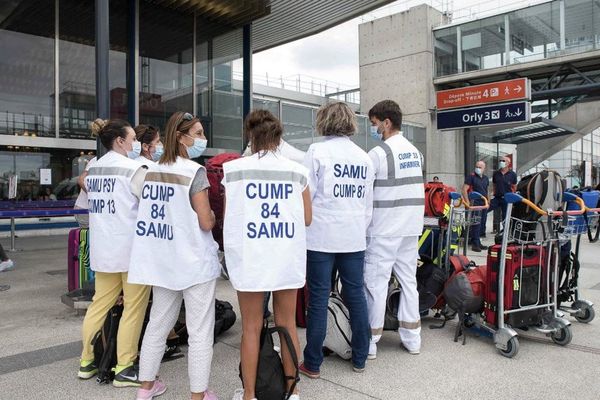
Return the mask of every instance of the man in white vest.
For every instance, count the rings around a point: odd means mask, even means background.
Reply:
[[[369,350],[369,359],[376,359],[377,345],[383,331],[388,283],[393,272],[402,288],[398,312],[400,342],[410,354],[419,354],[421,345],[420,330],[419,298],[417,290],[416,273],[418,254],[418,238],[423,228],[424,206],[424,192],[422,166],[423,158],[419,150],[406,139],[401,132],[402,114],[398,104],[390,100],[385,100],[376,104],[369,112],[372,137],[381,142],[368,153],[374,165],[375,176],[373,198],[373,214],[371,223],[367,231],[367,245],[365,261],[365,286],[372,338]]]

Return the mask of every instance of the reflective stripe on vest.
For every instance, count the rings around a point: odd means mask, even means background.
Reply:
[[[241,170],[229,172],[226,175],[226,179],[228,183],[240,181],[246,179],[253,179],[269,181],[286,181],[299,183],[303,188],[307,183],[306,177],[299,173],[291,171],[263,170],[257,170],[253,169],[251,170]]]
[[[146,175],[145,181],[166,183],[182,185],[189,186],[192,180],[190,177],[182,175],[172,173],[160,172],[148,172]]]
[[[408,176],[396,178],[395,172],[395,163],[393,151],[387,143],[383,142],[378,146],[382,148],[385,153],[387,166],[387,179],[376,179],[374,183],[374,188],[386,188],[396,187],[404,185],[419,184],[423,184],[423,177],[420,169],[418,175]],[[376,195],[374,194],[373,208],[392,208],[408,206],[419,206],[424,205],[424,198],[405,198],[390,200],[378,200]]]
[[[98,175],[109,176],[120,176],[131,177],[136,171],[128,168],[116,167],[91,167],[89,170],[88,175],[94,176]]]

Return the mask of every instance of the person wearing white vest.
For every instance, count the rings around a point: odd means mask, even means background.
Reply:
[[[389,99],[376,104],[369,112],[369,117],[372,124],[371,133],[374,139],[383,140],[368,153],[375,167],[375,176],[373,200],[373,217],[367,232],[367,244],[365,272],[365,284],[372,338],[369,349],[369,359],[376,359],[377,345],[383,331],[388,283],[393,272],[402,287],[398,312],[399,334],[403,346],[410,354],[419,354],[421,345],[420,330],[419,298],[417,290],[416,273],[418,254],[418,238],[423,229],[424,205],[424,191],[422,165],[423,160],[420,151],[404,137],[401,132],[402,114],[399,105]]]
[[[83,172],[80,175],[78,179],[78,184],[80,188],[80,191],[74,205],[74,209],[88,209],[88,202],[87,189],[85,186],[85,179],[87,176],[90,168],[94,165],[98,158],[94,157],[87,162]],[[75,219],[78,223],[80,228],[89,228],[89,214],[76,214]]]
[[[91,234],[89,238],[90,252],[90,267],[95,273],[95,293],[92,303],[88,309],[82,326],[83,348],[78,376],[83,379],[89,379],[97,373],[97,366],[94,362],[93,339],[102,326],[110,308],[114,306],[119,296],[123,291],[123,312],[120,322],[117,337],[117,363],[113,385],[117,387],[140,386],[134,364],[138,354],[138,343],[150,291],[148,286],[128,283],[127,279],[133,234],[138,210],[139,195],[144,178],[146,168],[132,159],[139,155],[139,143],[135,139],[135,133],[127,121],[117,120],[104,121],[98,118],[93,124],[92,128],[98,135],[103,146],[109,151],[91,166],[85,179],[88,198],[89,222]]]
[[[311,223],[311,211],[310,194],[307,184],[307,170],[303,166],[284,157],[276,152],[283,130],[279,120],[267,110],[254,110],[247,116],[244,126],[247,137],[252,143],[252,155],[223,164],[226,201],[224,224],[224,247],[231,284],[237,290],[242,319],[241,368],[244,389],[236,390],[233,400],[250,400],[255,398],[255,392],[261,330],[263,326],[263,304],[264,292],[273,292],[274,318],[275,324],[286,329],[290,335],[297,355],[299,350],[295,319],[297,289],[304,287],[306,274],[306,240],[305,227]],[[293,364],[289,349],[282,339],[281,352],[286,376],[294,376],[298,366]],[[299,396],[295,381],[289,379],[287,388],[291,395],[289,399],[298,400]]]
[[[147,400],[166,392],[166,385],[156,378],[165,349],[165,341],[178,316],[182,301],[185,300],[186,322],[189,339],[188,373],[192,400],[215,400],[216,396],[207,389],[213,352],[213,333],[215,321],[215,298],[216,280],[220,275],[220,266],[217,254],[218,247],[211,234],[216,218],[210,208],[207,190],[209,186],[205,168],[190,159],[200,156],[206,146],[202,125],[197,118],[188,113],[175,112],[166,124],[165,146],[164,153],[158,163],[150,166],[141,191],[139,210],[134,230],[129,277],[129,283],[153,285],[153,299],[149,322],[144,335],[141,349],[139,379],[143,383],[137,394],[137,400]]]
[[[279,144],[275,152],[290,160],[295,161],[302,164],[306,153],[296,148],[285,141],[286,140],[281,139]],[[252,155],[252,146],[250,141],[242,155],[245,156]]]
[[[307,230],[307,284],[309,296],[307,328],[303,362],[300,366],[300,372],[312,379],[319,378],[323,355],[322,348],[326,334],[328,301],[332,283],[332,270],[336,267],[342,284],[344,300],[350,314],[352,358],[352,365],[355,372],[363,372],[365,368],[369,342],[368,316],[364,290],[363,276],[366,229],[371,218],[372,200],[373,166],[367,154],[349,138],[357,131],[356,115],[345,103],[335,102],[323,106],[317,111],[316,122],[317,132],[325,137],[322,142],[314,143],[309,147],[304,163],[309,170],[309,184],[313,206],[313,222]]]
[[[135,159],[144,165],[150,165],[150,163],[157,163],[165,150],[161,141],[159,129],[151,125],[140,124],[134,128],[137,141],[140,142],[141,146],[140,156]]]

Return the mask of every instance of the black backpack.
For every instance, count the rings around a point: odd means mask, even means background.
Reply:
[[[517,191],[521,196],[531,201],[543,210],[550,209],[556,211],[561,208],[563,202],[562,197],[566,187],[566,183],[556,171],[550,170],[542,170],[542,171],[523,177],[518,184]],[[521,202],[515,204],[513,211],[513,216],[519,219],[529,221],[537,221],[541,216],[528,206]]]
[[[290,353],[294,365],[298,366],[298,358],[291,338],[287,330],[282,327],[269,327],[266,319],[260,337],[260,346],[255,391],[255,396],[257,400],[287,400],[293,393],[295,387],[299,380],[299,371],[297,366],[295,376],[291,377],[285,375],[281,358],[278,352],[274,350],[273,334],[279,333],[281,338],[285,341]],[[292,385],[289,391],[287,389],[287,384],[291,379]],[[240,372],[239,376],[243,383],[241,368],[241,363],[239,367]]]
[[[119,324],[123,311],[123,305],[115,305],[109,310],[103,326],[99,332],[94,336],[92,342],[94,353],[94,362],[98,369],[97,380],[98,383],[108,383],[113,380],[115,374],[113,370],[117,363],[117,335]]]

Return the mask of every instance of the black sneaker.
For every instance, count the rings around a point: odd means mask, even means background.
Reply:
[[[482,248],[478,246],[473,245],[471,248],[472,251],[475,252],[481,252],[482,250]]]
[[[122,370],[118,373],[116,373],[113,382],[113,386],[121,388],[122,387],[137,387],[141,386],[141,382],[139,381],[138,374],[138,369],[136,365],[132,365]]]
[[[487,250],[488,248],[488,246],[482,244],[482,245],[479,246],[481,250]]]
[[[78,373],[78,377],[81,379],[89,379],[96,375],[98,373],[98,369],[94,362],[91,362],[84,366],[83,363],[80,363],[80,367]]]

